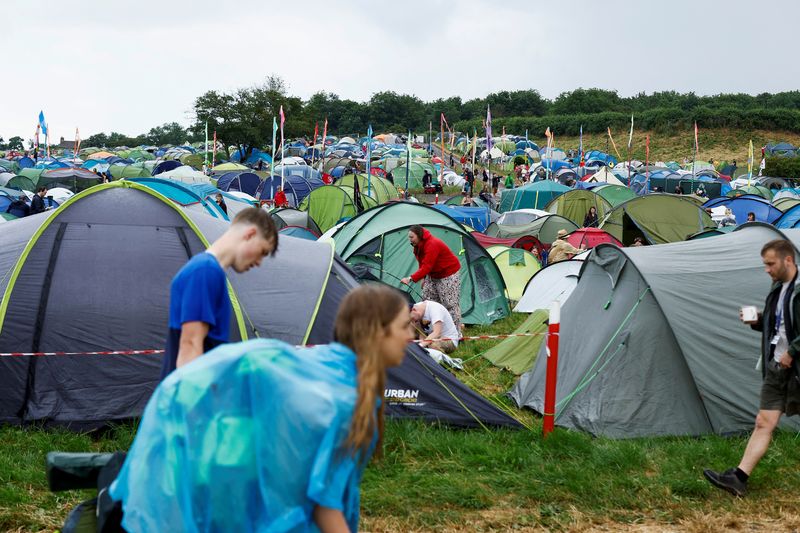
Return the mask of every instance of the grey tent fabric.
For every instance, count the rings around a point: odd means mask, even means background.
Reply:
[[[760,334],[740,323],[737,310],[744,305],[762,306],[771,283],[759,258],[762,244],[783,235],[768,225],[750,225],[714,239],[623,249],[604,244],[596,248],[586,261],[577,286],[562,310],[557,397],[557,424],[599,435],[621,438],[654,435],[678,435],[725,434],[751,430],[757,409],[762,374],[755,368],[760,352]],[[543,348],[533,369],[519,380],[510,394],[517,404],[543,411],[545,360]],[[798,420],[784,418],[784,427],[800,428]],[[800,231],[786,234],[797,244],[800,240]]]
[[[122,181],[98,186],[91,193],[76,197],[56,211],[13,222],[14,232],[0,232],[0,294],[8,308],[0,333],[1,350],[15,352],[46,351],[79,352],[163,348],[167,330],[169,285],[173,276],[188,260],[225,231],[229,223],[202,213],[187,213],[156,192],[149,192],[141,185]],[[139,416],[160,378],[161,354],[149,355],[57,355],[0,357],[0,423],[30,423],[65,425],[78,429],[98,428],[107,422]],[[358,282],[344,262],[334,255],[332,245],[281,236],[277,253],[260,267],[243,274],[229,273],[229,279],[240,305],[247,337],[274,337],[294,344],[331,342],[338,303]],[[421,373],[431,376],[414,405],[388,406],[391,416],[423,418],[463,426],[486,424],[520,427],[516,421],[461,384],[455,377],[443,370],[430,370],[424,360],[410,359],[403,366],[390,372],[386,388],[413,385],[422,390]],[[46,220],[51,221],[24,257],[25,246]],[[231,328],[232,341],[238,340],[240,331],[237,324]],[[10,277],[17,263],[21,268],[12,286]],[[189,216],[197,232],[181,214]]]

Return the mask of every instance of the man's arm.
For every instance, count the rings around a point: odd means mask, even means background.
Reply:
[[[209,331],[209,324],[199,321],[193,321],[182,324],[176,367],[180,367],[192,361],[203,354],[204,341]]]
[[[322,533],[350,533],[349,527],[341,511],[317,505],[314,507],[313,516],[314,521]]]
[[[424,339],[427,341],[432,341],[440,339],[442,334],[443,325],[444,324],[440,321],[433,323],[432,326],[431,333]],[[429,346],[432,342],[423,342],[419,344],[422,346]]]

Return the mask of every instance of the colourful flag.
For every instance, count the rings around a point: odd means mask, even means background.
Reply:
[[[489,105],[487,104],[486,128],[487,144],[487,150],[491,152],[492,144],[492,133],[491,114]]]
[[[325,141],[327,134],[328,121],[327,116],[325,119],[323,131],[322,142],[323,149],[323,153],[324,155]]]
[[[281,157],[281,188],[283,188],[285,179],[284,174],[285,170],[284,159],[284,129],[285,117],[282,104],[279,111],[280,119],[280,135]]]
[[[622,159],[621,155],[620,155],[614,140],[612,134],[610,127],[607,127],[607,130],[608,136],[612,145],[617,156],[620,160]]]
[[[319,131],[318,130],[318,122],[315,122],[315,128],[313,138],[311,144],[311,146],[315,146]]]
[[[45,122],[45,118],[42,111],[41,110],[38,119],[40,128],[43,134],[46,136],[48,135],[48,130],[47,126]]]
[[[272,158],[270,174],[274,176],[274,167],[276,152],[276,144],[278,127],[276,118],[277,117],[273,116],[272,141]]]
[[[213,136],[212,158],[212,169],[216,164],[217,141],[217,133],[214,129]]]
[[[748,186],[750,186],[750,181],[752,177],[753,164],[754,160],[754,150],[752,138],[749,143],[748,162]]]
[[[579,167],[583,167],[584,165],[584,155],[583,146],[582,135],[583,137],[582,128],[582,123],[580,127],[579,148]]]
[[[369,123],[367,133],[367,158],[366,165],[368,186],[368,190],[367,195],[371,197],[371,145],[372,141],[373,131],[371,124]],[[354,182],[358,182],[357,177],[354,177]],[[363,205],[362,208],[363,211]]]
[[[280,118],[280,125],[281,129],[283,128],[285,121],[285,117],[282,105],[281,104],[279,112]]]
[[[695,151],[698,152],[699,150],[698,130],[697,122],[695,120],[694,126],[695,146]]]
[[[77,126],[76,129],[73,154],[73,164],[74,164],[78,154],[80,147],[80,141],[79,130]]]

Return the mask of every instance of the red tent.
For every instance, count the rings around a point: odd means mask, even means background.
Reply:
[[[594,228],[582,228],[572,232],[568,235],[567,240],[574,248],[579,248],[583,245],[585,249],[590,249],[602,243],[610,243],[619,246],[623,246],[616,238],[602,229]]]
[[[541,252],[550,247],[541,243],[536,237],[530,236],[524,236],[517,238],[498,238],[489,236],[477,231],[469,233],[485,248],[495,245],[501,245],[513,248],[519,248],[524,249],[535,254],[541,258]]]

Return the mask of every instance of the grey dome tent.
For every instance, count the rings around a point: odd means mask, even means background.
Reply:
[[[715,238],[652,246],[624,248],[603,244],[594,249],[585,262],[577,286],[561,312],[556,419],[557,425],[615,438],[669,435],[731,434],[751,430],[758,408],[762,373],[754,367],[760,355],[760,334],[739,322],[738,309],[745,304],[762,306],[771,284],[759,257],[762,245],[783,235],[771,226],[755,223]],[[510,394],[517,404],[542,412],[546,358],[542,348],[533,369],[522,376]],[[785,234],[796,244],[800,243],[800,230],[785,230]],[[800,421],[784,417],[782,426],[799,429]],[[736,290],[729,290],[732,271],[735,275]]]
[[[170,280],[191,256],[202,251],[228,228],[228,222],[199,213],[189,213],[152,189],[136,182],[120,181],[93,187],[68,199],[60,208],[14,222],[14,230],[0,233],[0,344],[4,352],[45,352],[49,355],[0,357],[0,423],[32,423],[64,425],[80,429],[98,427],[109,421],[139,417],[157,382],[161,365],[161,354],[89,355],[84,352],[162,349],[165,340]],[[231,340],[259,337],[280,339],[293,344],[317,344],[331,342],[337,305],[357,281],[345,263],[336,256],[330,244],[281,237],[279,251],[260,268],[228,277],[233,306]],[[460,425],[519,425],[516,421],[464,386],[446,372],[411,358],[390,374],[386,389],[410,390],[413,383],[418,402],[406,402],[397,410],[387,401],[390,415],[420,417]],[[419,375],[431,376],[425,383]]]

